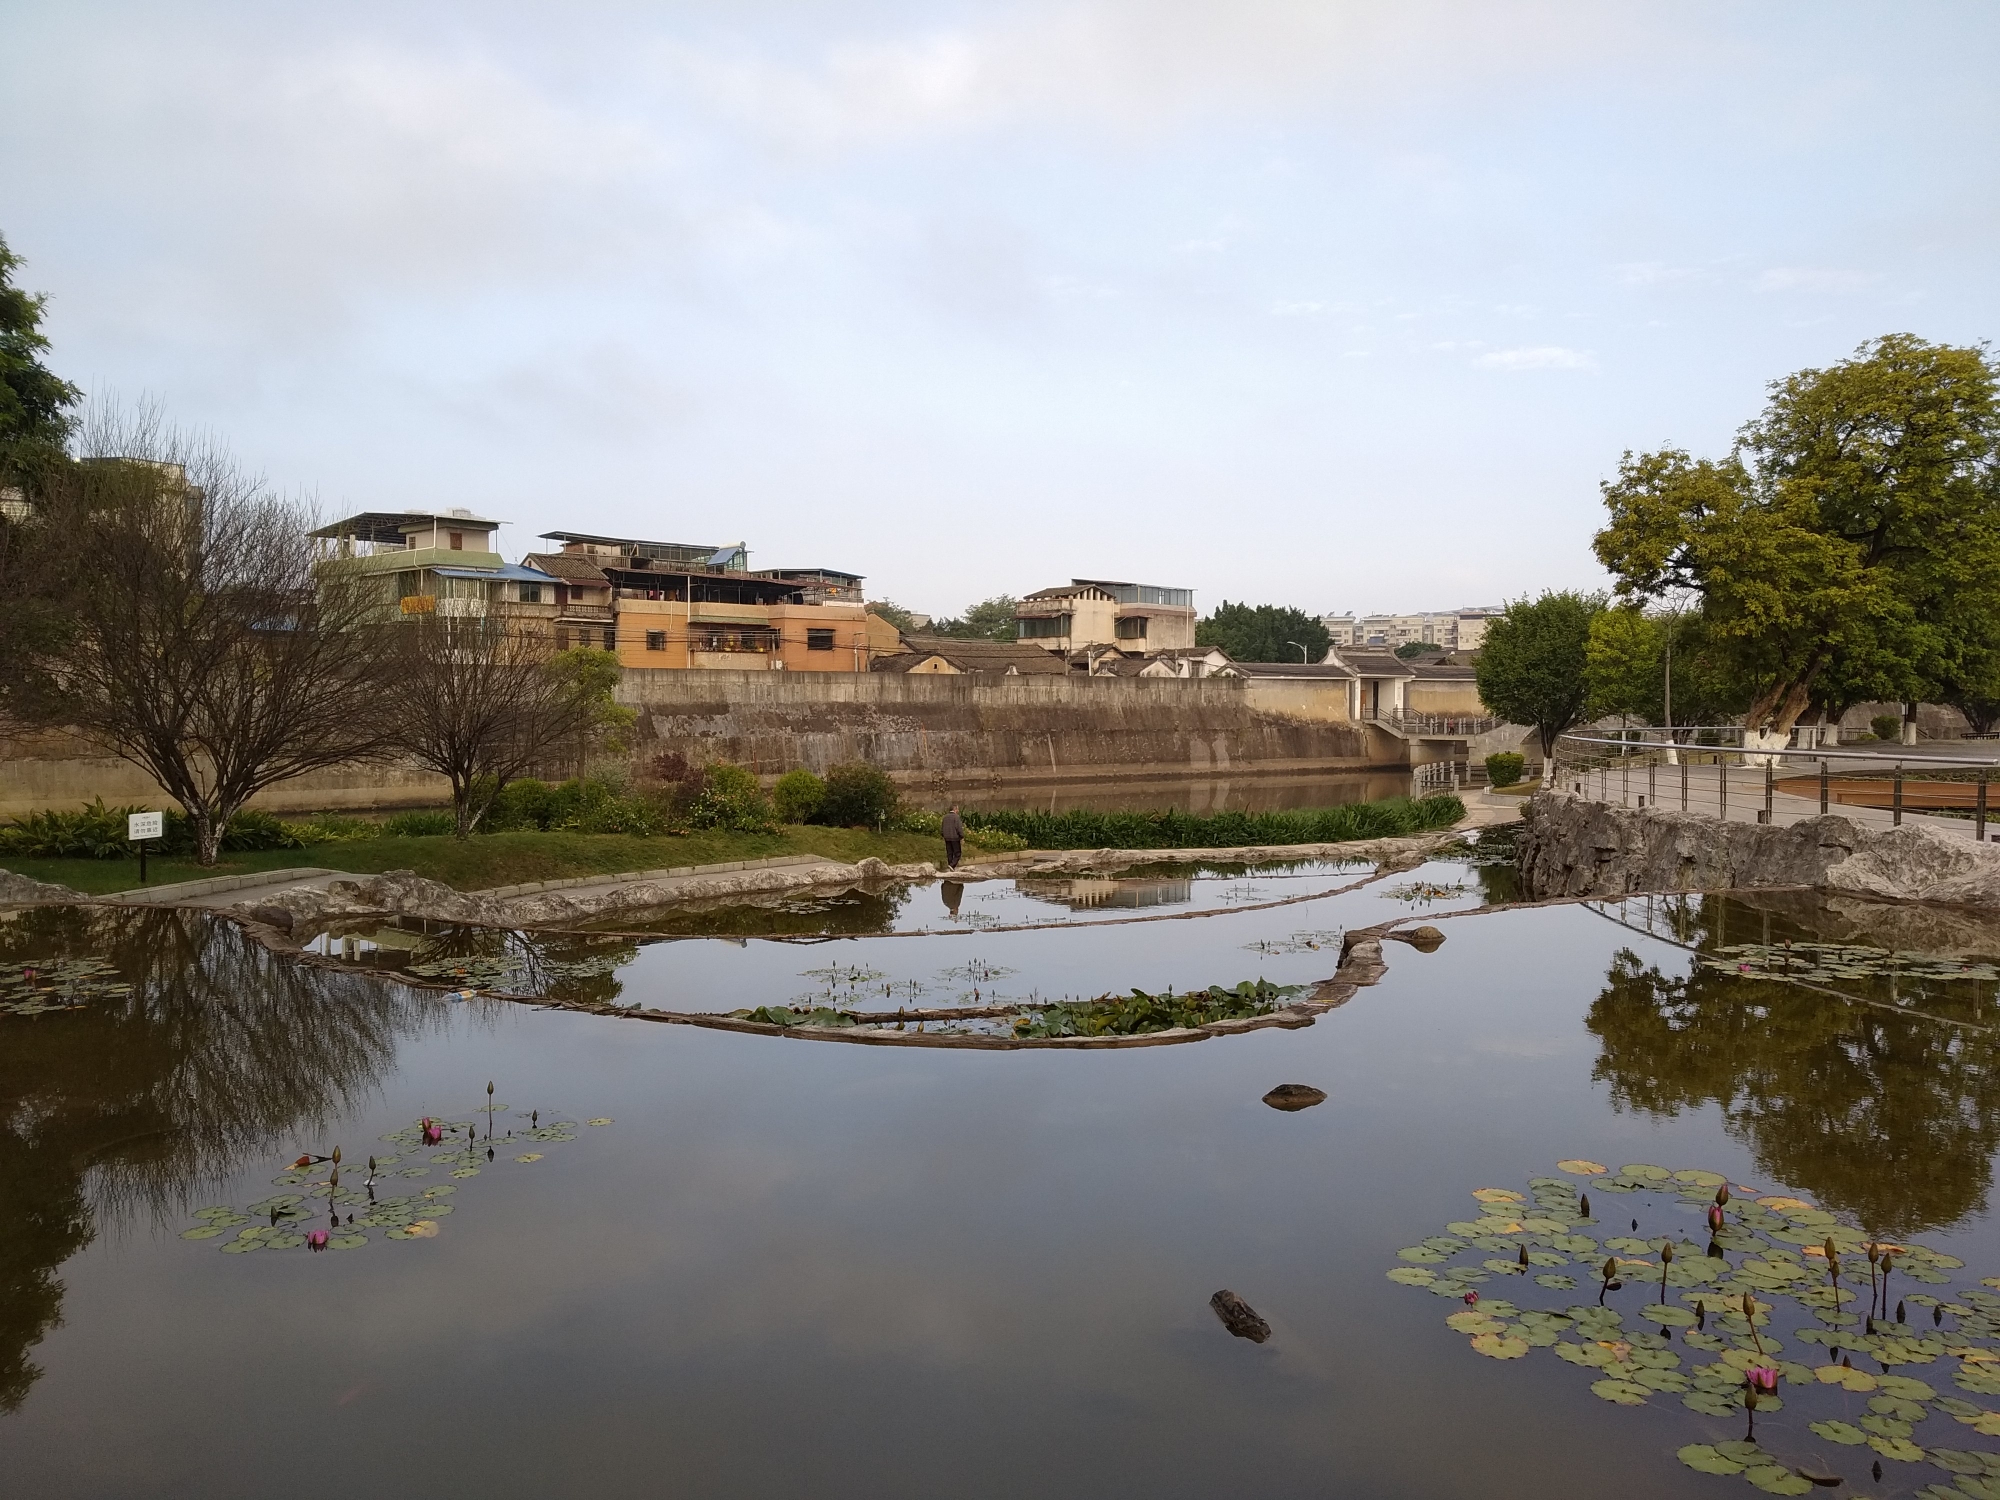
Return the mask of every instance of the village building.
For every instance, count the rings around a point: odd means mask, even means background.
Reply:
[[[552,630],[557,609],[556,578],[534,567],[507,563],[495,549],[494,538],[501,523],[461,508],[439,511],[361,512],[315,530],[325,564],[374,581],[384,613],[404,616],[435,615],[459,618],[502,617],[537,631]]]
[[[905,634],[901,639],[901,652],[875,658],[872,670],[917,675],[954,675],[980,673],[1007,675],[1064,675],[1070,670],[1063,659],[1027,643],[997,641],[985,638],[954,638]]]
[[[1065,657],[1085,647],[1102,646],[1139,654],[1194,646],[1195,613],[1192,590],[1101,580],[1074,579],[1066,586],[1038,590],[1022,599],[1016,607],[1017,638]]]

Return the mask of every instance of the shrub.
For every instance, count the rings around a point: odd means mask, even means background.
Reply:
[[[895,785],[881,769],[865,762],[848,762],[830,769],[825,779],[825,796],[815,821],[828,825],[846,827],[856,826],[873,827],[884,823],[895,814],[899,798]]]
[[[1450,827],[1464,816],[1464,806],[1456,796],[1438,795],[1417,799],[1397,798],[1317,810],[1256,813],[1233,812],[1194,814],[1177,810],[1150,813],[1077,810],[1059,813],[1031,811],[969,812],[962,814],[970,835],[995,830],[1019,836],[1032,848],[1212,848],[1330,842],[1400,835]]]
[[[1870,726],[1877,739],[1886,741],[1897,740],[1901,738],[1903,720],[1897,715],[1881,715],[1871,718]]]
[[[771,799],[776,818],[782,823],[799,824],[811,822],[820,809],[826,794],[826,784],[810,770],[799,768],[788,772],[779,778],[772,789]]]
[[[1029,848],[1027,839],[1018,834],[998,829],[972,829],[968,828],[966,841],[972,848],[989,852],[1017,852]]]
[[[1495,787],[1505,787],[1517,784],[1522,778],[1525,766],[1525,758],[1521,753],[1508,752],[1488,755],[1484,762],[1489,783]]]
[[[769,826],[770,812],[754,772],[723,761],[705,767],[702,788],[688,814],[688,821],[693,828],[753,831]]]
[[[286,825],[304,845],[371,840],[382,836],[382,826],[378,823],[362,817],[326,814],[301,823],[290,823]]]
[[[395,837],[413,837],[450,835],[455,832],[456,824],[454,814],[448,809],[412,811],[396,814],[385,821],[382,827],[385,835]]]
[[[147,810],[136,806],[107,807],[99,796],[83,809],[34,811],[0,830],[0,852],[26,858],[78,858],[109,859],[135,856],[136,850],[126,841],[127,815]]]

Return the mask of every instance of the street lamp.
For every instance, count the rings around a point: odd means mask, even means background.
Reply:
[[[1287,644],[1295,647],[1301,651],[1301,660],[1302,664],[1308,664],[1309,660],[1308,648],[1304,644],[1293,641],[1288,641]]]

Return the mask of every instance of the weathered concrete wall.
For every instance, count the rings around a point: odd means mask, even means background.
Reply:
[[[70,735],[46,734],[0,746],[0,819],[19,817],[34,810],[79,808],[98,796],[112,806],[133,804],[164,809],[175,804],[149,775],[127,761],[104,754]],[[345,766],[314,773],[278,785],[252,800],[251,807],[282,814],[330,810],[360,811],[437,805],[449,801],[449,784],[444,778],[413,767],[390,764]]]
[[[1547,792],[1536,794],[1524,809],[1524,827],[1517,839],[1524,895],[1531,899],[1787,887],[2000,910],[2000,848],[1915,823],[1884,831],[1864,829],[1835,814],[1786,826],[1725,822],[1695,814],[1623,808]]]
[[[724,758],[772,775],[801,765],[820,772],[841,761],[865,759],[903,780],[1074,779],[1116,775],[1190,775],[1312,769],[1364,769],[1408,764],[1404,743],[1373,727],[1313,721],[1256,709],[1240,679],[1158,680],[1043,676],[747,673],[627,670],[620,681],[619,700],[641,712],[639,756],[676,751],[692,761]]]

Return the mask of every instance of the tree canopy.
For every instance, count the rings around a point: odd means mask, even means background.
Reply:
[[[1604,610],[1604,596],[1565,592],[1544,593],[1539,599],[1514,601],[1489,624],[1475,669],[1480,697],[1492,712],[1508,721],[1536,728],[1544,757],[1551,755],[1556,738],[1582,720],[1589,702],[1587,664],[1593,619]]]
[[[1296,608],[1267,605],[1232,604],[1224,600],[1211,615],[1197,623],[1196,644],[1221,648],[1232,660],[1250,662],[1299,662],[1301,645],[1305,648],[1307,661],[1321,662],[1332,644],[1330,634],[1321,621]]]
[[[13,469],[26,445],[58,450],[74,428],[72,409],[81,397],[78,388],[47,370],[40,358],[50,345],[39,328],[46,297],[27,293],[13,285],[13,274],[22,263],[0,236],[0,478]]]
[[[1969,699],[1999,695],[1992,624],[2000,605],[2000,413],[1994,368],[1984,347],[1956,348],[1897,333],[1876,340],[1831,369],[1807,369],[1774,383],[1763,414],[1740,431],[1733,452],[1713,461],[1673,448],[1623,458],[1617,477],[1602,486],[1610,517],[1594,544],[1622,599],[1649,600],[1680,589],[1693,593],[1718,662],[1737,687],[1749,727],[1788,731],[1808,707],[1834,708],[1867,698],[1915,699],[1955,691]]]
[[[1015,612],[1018,601],[1013,595],[1001,594],[969,606],[962,616],[946,618],[934,622],[931,632],[939,636],[1013,641],[1017,638]]]

